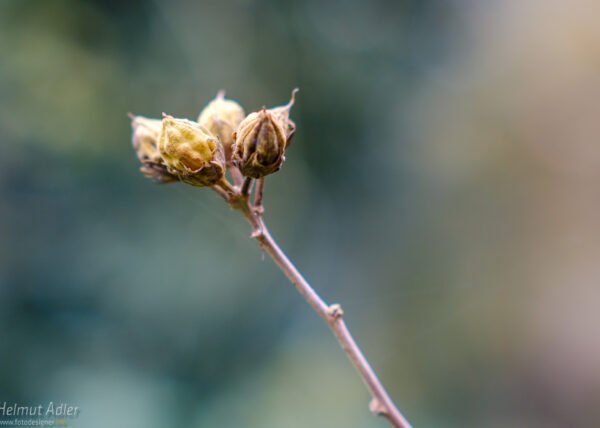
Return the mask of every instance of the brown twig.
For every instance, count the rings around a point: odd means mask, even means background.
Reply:
[[[263,211],[263,206],[262,204],[264,188],[265,181],[265,177],[260,177],[262,178],[257,179],[256,183],[254,199],[254,209],[256,210],[258,214],[262,215]]]
[[[247,197],[249,194],[253,179],[249,177],[246,177],[243,182],[240,193],[245,197]]]
[[[211,188],[224,199],[225,199],[225,201],[229,202],[229,196],[228,192],[224,190],[221,186],[217,185],[213,185]]]
[[[234,165],[229,165],[228,170],[231,176],[233,183],[237,186],[241,186],[244,180],[244,178],[242,174],[238,168]]]
[[[230,199],[230,203],[233,208],[240,210],[252,226],[252,236],[273,260],[319,316],[325,320],[340,345],[352,363],[371,394],[372,398],[368,408],[375,414],[384,416],[393,427],[400,428],[411,428],[410,424],[404,417],[393,402],[349,331],[343,319],[344,312],[339,304],[328,305],[317,293],[280,248],[269,232],[262,218],[262,211],[249,203],[249,199],[247,194],[242,193]],[[262,186],[260,179],[257,184],[257,192]]]

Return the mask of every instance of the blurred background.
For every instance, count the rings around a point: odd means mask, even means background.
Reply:
[[[293,87],[301,88],[292,116],[299,128],[282,171],[266,180],[266,219],[275,237],[327,301],[343,303],[349,326],[396,402],[416,427],[600,427],[600,3],[594,0],[515,0],[283,1],[1,0],[0,17],[0,401],[37,404],[52,400],[80,406],[82,416],[68,423],[74,427],[386,427],[387,423],[368,414],[368,394],[326,327],[249,237],[249,227],[212,192],[180,185],[156,185],[142,178],[130,141],[129,112],[158,118],[162,112],[193,119],[221,87],[250,110],[286,103]]]

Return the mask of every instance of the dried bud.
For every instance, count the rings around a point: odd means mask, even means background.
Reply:
[[[225,163],[222,146],[216,137],[198,123],[183,119],[177,119],[165,114],[162,121],[162,130],[158,145],[160,153],[169,172],[179,177],[182,181],[199,186],[207,186],[217,183],[224,175]]]
[[[286,105],[269,109],[264,108],[260,111],[249,114],[242,122],[234,134],[233,158],[234,162],[246,177],[259,178],[278,171],[283,163],[285,151],[290,142],[295,130],[295,123],[289,119],[290,111],[295,101],[295,95],[298,90],[293,89],[290,101]]]
[[[243,108],[236,102],[225,98],[225,93],[221,90],[215,98],[203,109],[198,118],[198,122],[213,134],[219,138],[223,146],[225,154],[227,160],[231,159],[231,148],[233,144],[233,134],[245,116]]]
[[[235,142],[233,154],[234,162],[246,177],[259,178],[275,172],[280,168],[283,162],[286,143],[286,135],[282,127],[271,112],[263,108],[263,110],[249,114],[240,125],[235,135]]]
[[[165,183],[176,181],[177,178],[168,172],[157,146],[162,127],[162,121],[158,119],[152,119],[141,116],[137,116],[130,114],[132,130],[133,130],[132,139],[132,143],[137,156],[141,164],[140,171],[148,178],[154,179],[157,181]]]

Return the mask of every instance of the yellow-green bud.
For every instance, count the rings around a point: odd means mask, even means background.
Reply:
[[[158,145],[160,153],[169,172],[179,177],[182,181],[199,186],[211,186],[223,178],[225,169],[225,161],[222,146],[217,137],[200,124],[184,119],[178,119],[165,114],[162,121],[162,130]]]
[[[198,122],[219,138],[224,148],[225,156],[227,160],[231,159],[231,154],[232,146],[234,142],[233,137],[234,132],[245,117],[244,109],[236,102],[232,100],[226,99],[224,91],[220,91],[215,98],[203,109],[198,118]]]
[[[151,178],[163,183],[176,181],[178,179],[168,172],[159,151],[157,146],[162,127],[162,121],[158,119],[152,119],[141,116],[137,116],[130,114],[132,130],[132,143],[137,156],[141,164],[140,170],[147,178]]]
[[[233,153],[233,161],[246,177],[259,178],[275,172],[280,168],[284,160],[284,153],[286,145],[286,135],[280,124],[271,112],[263,108],[263,110],[249,114],[238,127],[235,136],[235,143]]]

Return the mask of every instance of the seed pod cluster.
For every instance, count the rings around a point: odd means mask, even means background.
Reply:
[[[244,176],[251,178],[260,178],[278,171],[285,160],[285,152],[295,131],[295,124],[290,118],[290,111],[294,103],[296,91],[295,89],[288,104],[270,109],[263,108],[246,116],[242,107],[235,101],[225,98],[224,92],[220,92],[201,112],[196,122],[177,118],[164,114],[162,120],[130,115],[132,128],[132,142],[144,175],[163,183],[180,181],[197,186],[215,186],[224,181],[227,168],[239,170]]]

